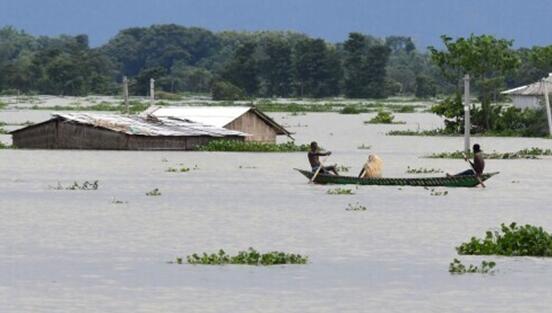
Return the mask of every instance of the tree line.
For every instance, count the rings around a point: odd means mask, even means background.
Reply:
[[[0,28],[0,92],[7,93],[19,92],[60,95],[119,94],[122,77],[127,76],[131,80],[130,93],[138,95],[147,95],[149,79],[154,77],[157,89],[169,92],[212,92],[214,97],[221,99],[251,97],[325,97],[344,96],[350,98],[381,98],[397,95],[414,95],[418,97],[430,97],[436,94],[449,94],[458,89],[458,77],[452,78],[443,68],[452,66],[437,57],[439,50],[419,51],[410,37],[398,36],[379,38],[359,33],[350,33],[346,41],[335,43],[293,32],[214,32],[204,29],[169,24],[124,29],[103,46],[91,48],[86,35],[50,37],[34,36],[10,27]],[[495,90],[497,86],[514,86],[534,81],[552,71],[552,46],[514,49],[510,41],[506,41],[505,50],[519,60],[511,69],[483,84],[475,84],[475,90],[493,96],[484,90]]]

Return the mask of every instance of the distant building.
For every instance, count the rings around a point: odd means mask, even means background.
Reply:
[[[543,81],[539,81],[531,84],[518,87],[508,90],[501,92],[501,94],[510,96],[512,100],[514,107],[522,109],[528,108],[531,109],[540,109],[542,106],[544,91]],[[549,81],[552,77],[552,72],[549,76]],[[549,92],[552,92],[550,89]]]
[[[249,135],[242,132],[171,117],[135,116],[125,116],[110,114],[80,113],[69,113],[65,114],[54,114],[50,120],[19,129],[11,132],[14,146],[19,148],[38,149],[97,149],[120,150],[192,150],[198,146],[217,139],[238,140],[242,141]]]
[[[180,107],[153,107],[143,112],[160,118],[171,117],[191,121],[246,133],[250,135],[244,139],[247,141],[255,141],[272,143],[276,142],[277,135],[285,135],[291,137],[291,133],[284,128],[269,117],[254,107],[236,106],[185,106]]]

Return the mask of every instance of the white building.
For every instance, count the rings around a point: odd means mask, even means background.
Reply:
[[[538,109],[542,107],[542,104],[544,92],[544,81],[540,81],[531,84],[518,87],[508,90],[501,92],[501,94],[508,95],[511,97],[514,107],[522,109],[528,108],[533,109]],[[552,73],[550,73],[548,79],[548,92],[552,91]]]

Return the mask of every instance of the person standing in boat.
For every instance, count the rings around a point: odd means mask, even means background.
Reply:
[[[378,156],[374,154],[370,154],[367,161],[364,165],[361,171],[358,176],[360,178],[382,178],[383,163],[382,159]]]
[[[313,141],[310,145],[310,150],[308,153],[308,159],[312,169],[313,174],[320,168],[319,173],[323,174],[327,174],[332,173],[339,176],[335,165],[327,166],[322,165],[319,159],[320,156],[327,156],[332,155],[330,151],[325,152],[321,152],[318,146],[317,142]]]
[[[476,177],[480,177],[483,173],[485,165],[484,157],[479,144],[474,144],[473,146],[474,158],[473,162],[468,159],[466,155],[464,155],[464,157],[465,161],[469,162],[472,168],[464,171],[455,175],[456,176],[470,176],[475,175]]]

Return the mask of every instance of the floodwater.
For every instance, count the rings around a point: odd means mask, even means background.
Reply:
[[[454,247],[474,235],[482,236],[485,231],[513,221],[538,225],[552,231],[552,208],[549,201],[552,182],[552,159],[530,160],[487,160],[487,170],[502,172],[487,182],[487,188],[447,188],[447,196],[431,196],[429,191],[419,187],[352,186],[355,195],[328,195],[326,191],[334,187],[311,185],[292,168],[308,168],[306,154],[163,152],[56,151],[2,150],[0,157],[0,312],[419,312],[547,312],[552,304],[552,259],[523,257],[510,258],[457,256]],[[463,138],[384,136],[389,129],[423,129],[439,127],[442,121],[431,114],[396,114],[396,119],[406,121],[407,125],[362,125],[375,114],[347,115],[320,113],[295,116],[280,114],[269,114],[294,131],[297,142],[304,143],[314,140],[333,152],[327,162],[350,166],[350,175],[356,175],[369,153],[378,153],[385,161],[384,176],[405,176],[406,166],[433,168],[454,172],[467,168],[463,160],[436,160],[419,158],[429,153],[463,149]],[[232,253],[250,247],[263,251],[278,250],[309,256],[309,264],[267,267],[174,265],[166,262],[197,252],[223,250]],[[519,138],[473,138],[487,151],[509,152],[531,147],[552,148],[552,140]],[[455,257],[466,263],[479,264],[481,260],[496,260],[498,271],[495,275],[468,274],[459,276],[448,274],[448,265]],[[54,190],[48,187],[86,181],[99,180],[99,191]],[[18,121],[44,117],[28,111],[0,113],[0,120],[11,118]],[[186,173],[167,173],[165,169],[182,165],[199,168]],[[346,206],[357,203],[367,207],[366,211],[345,211]],[[162,196],[148,197],[144,193],[158,187]],[[363,144],[372,146],[370,150],[356,149]]]

